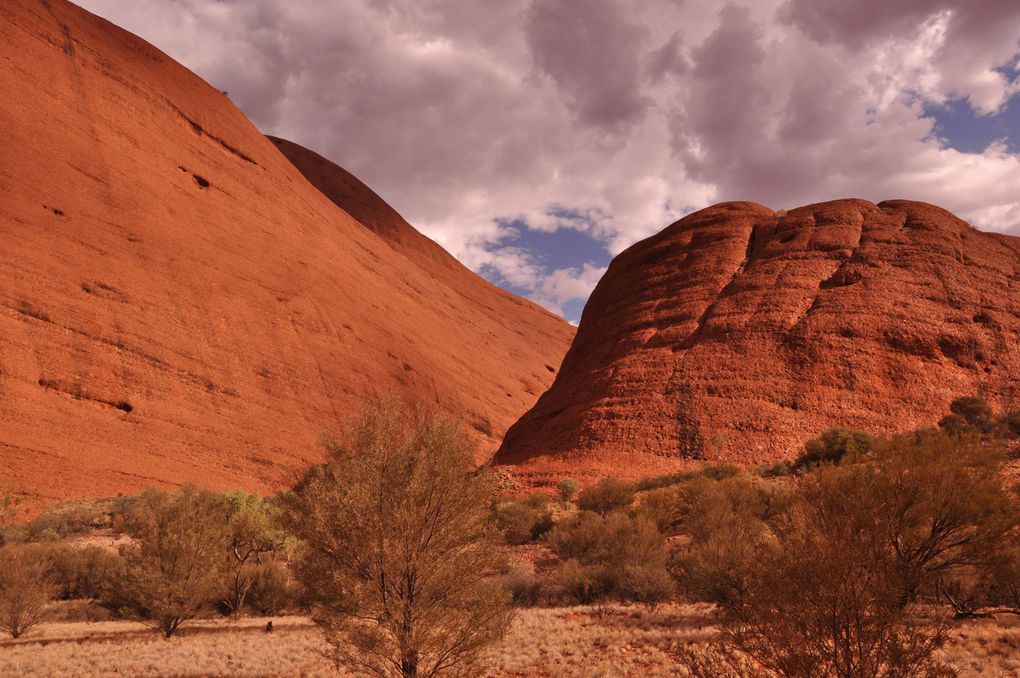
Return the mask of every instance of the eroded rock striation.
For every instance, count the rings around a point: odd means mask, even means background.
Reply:
[[[943,209],[920,202],[840,200],[778,212],[750,202],[725,203],[696,212],[618,255],[585,307],[577,335],[552,386],[508,433],[496,459],[519,465],[522,476],[614,474],[633,477],[670,471],[701,460],[764,463],[794,457],[805,440],[836,424],[883,434],[936,423],[956,396],[978,392],[1000,407],[1020,407],[1020,238],[978,231]]]
[[[504,431],[548,386],[574,331],[565,321],[478,278],[413,228],[362,183],[323,159],[314,175],[302,162],[304,149],[290,145],[286,156],[254,127],[226,96],[147,43],[63,0],[6,0],[0,4],[0,415],[0,485],[29,495],[33,502],[134,491],[152,484],[276,490],[322,456],[319,434],[340,425],[367,395],[388,391],[430,401],[463,415],[487,453],[494,451]],[[320,192],[345,182],[349,190]]]

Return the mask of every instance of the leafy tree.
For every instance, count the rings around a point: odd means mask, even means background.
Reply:
[[[475,664],[483,648],[506,633],[512,617],[509,596],[494,577],[503,561],[486,504],[491,484],[486,474],[472,472],[472,446],[462,430],[445,417],[418,410],[408,413],[394,402],[375,402],[348,428],[346,444],[327,443],[331,461],[310,471],[286,500],[292,532],[306,545],[296,572],[315,604],[313,617],[324,631],[336,663],[361,675],[412,677],[416,676],[477,675]]]
[[[225,546],[228,542],[228,511],[223,496],[187,487],[176,492],[169,493],[151,489],[141,495],[128,518],[127,529],[135,543],[122,550],[126,563],[126,573],[119,585],[119,593],[125,604],[150,622],[169,639],[183,622],[187,622],[215,598],[226,568]]]
[[[229,565],[226,569],[226,591],[222,601],[235,618],[240,616],[248,593],[260,571],[258,567],[266,556],[282,548],[287,537],[278,523],[277,512],[270,503],[257,495],[241,491],[236,491],[225,494],[227,521],[226,529],[227,533],[226,544]]]

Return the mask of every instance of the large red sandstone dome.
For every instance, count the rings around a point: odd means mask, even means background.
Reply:
[[[552,387],[508,433],[496,459],[521,465],[522,477],[614,474],[634,477],[673,470],[699,459],[757,463],[793,457],[805,440],[836,424],[882,433],[934,424],[957,395],[979,393],[1001,407],[1020,407],[1020,238],[978,231],[943,209],[919,202],[843,200],[779,212],[747,202],[720,204],[690,215],[617,256],[585,307],[575,340]]]
[[[192,482],[215,488],[276,489],[320,456],[319,434],[340,424],[367,394],[388,390],[437,402],[465,417],[490,454],[506,429],[549,384],[574,332],[566,322],[483,281],[414,229],[371,191],[343,170],[299,147],[265,138],[224,95],[147,43],[63,0],[4,0],[0,8],[0,482],[39,501],[137,490],[147,485]]]

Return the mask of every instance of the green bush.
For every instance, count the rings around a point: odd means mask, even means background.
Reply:
[[[939,428],[943,430],[947,434],[958,437],[974,431],[973,427],[961,416],[956,414],[948,414],[940,419],[938,423]]]
[[[781,461],[769,466],[764,467],[759,470],[759,475],[766,478],[776,478],[788,476],[791,472],[789,465],[785,461]]]
[[[604,515],[616,510],[628,508],[634,500],[635,490],[631,485],[613,477],[606,477],[598,483],[583,490],[578,497],[578,507],[584,511],[590,511]]]

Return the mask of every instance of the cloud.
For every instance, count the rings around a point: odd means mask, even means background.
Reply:
[[[571,301],[587,299],[597,283],[608,268],[587,263],[579,268],[568,268],[556,269],[546,276],[535,292],[533,298],[555,312],[562,313],[564,305]]]
[[[643,94],[641,84],[641,57],[648,32],[644,27],[631,22],[627,3],[616,0],[537,0],[531,5],[525,20],[525,32],[534,62],[554,80],[566,97],[568,105],[582,123],[611,131],[630,125],[642,117],[651,101]]]
[[[574,308],[611,255],[694,209],[725,199],[750,199],[778,208],[843,197],[920,199],[940,204],[983,228],[1020,232],[1020,158],[1000,142],[975,152],[958,151],[935,123],[940,107],[965,104],[992,121],[1019,90],[1020,5],[1014,0],[858,0],[686,0],[319,0],[81,0],[81,4],[153,42],[229,95],[264,131],[292,139],[331,158],[366,181],[417,226],[473,268],[557,310]],[[569,246],[543,253],[539,234],[577,232],[603,243],[602,255],[578,254]]]

